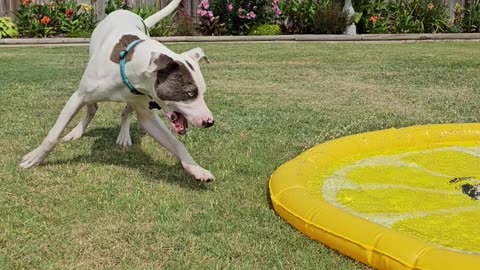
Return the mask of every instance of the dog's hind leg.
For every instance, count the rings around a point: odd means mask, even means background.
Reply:
[[[41,144],[41,145],[23,157],[22,161],[20,163],[20,167],[25,169],[37,165],[43,161],[54,148],[56,146],[59,137],[66,126],[69,122],[81,108],[84,104],[83,100],[78,91],[76,91],[70,98],[64,107],[51,130]]]
[[[98,107],[97,103],[94,103],[87,105],[87,110],[84,116],[78,125],[73,128],[63,139],[65,141],[70,141],[75,140],[81,137],[84,133],[88,125],[91,121],[95,115],[98,108]]]
[[[207,170],[198,165],[186,149],[185,146],[172,135],[166,126],[161,120],[157,114],[149,110],[147,106],[144,107],[135,107],[135,108],[140,126],[144,128],[146,132],[150,134],[153,138],[170,152],[179,160],[186,171],[194,178],[198,181],[205,182],[213,181],[216,178]]]
[[[129,105],[127,104],[124,109],[121,115],[121,124],[120,131],[117,138],[116,143],[119,145],[124,147],[132,145],[132,143],[130,135],[130,116],[133,111],[133,108]]]

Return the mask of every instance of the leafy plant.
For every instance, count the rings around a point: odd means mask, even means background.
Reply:
[[[53,16],[51,16],[55,13],[55,9],[54,5],[49,5],[33,3],[33,0],[23,0],[18,10],[14,12],[15,18],[20,35],[24,36],[33,37],[46,37],[53,34],[56,34],[59,29],[60,25],[60,21]]]
[[[390,15],[388,8],[387,1],[383,0],[379,0],[367,1],[365,0],[361,6],[357,7],[356,11],[357,10],[362,14],[361,18],[358,22],[357,27],[360,32],[371,33],[388,33],[389,31],[388,27],[389,23]]]
[[[391,14],[391,23],[390,32],[397,33],[418,33],[423,32],[422,27],[423,27],[421,19],[415,14],[417,13],[416,0],[413,0],[414,3],[411,3],[401,0],[393,2],[389,5],[389,11]]]
[[[172,31],[173,19],[176,15],[176,11],[166,17],[149,29],[149,34],[152,36],[167,36],[171,35]],[[134,9],[132,11],[137,14],[144,19],[152,15],[158,11],[157,7],[152,6],[150,7],[146,7]]]
[[[463,24],[463,16],[464,10],[462,6],[458,3],[456,3],[454,7],[454,16],[452,25],[450,27],[450,32],[458,33],[463,32],[462,26]]]
[[[318,8],[315,15],[313,19],[313,32],[319,34],[340,34],[344,33],[350,23],[351,25],[351,19],[347,13],[343,9],[343,5],[337,2],[329,2],[326,6]]]
[[[131,8],[129,4],[128,0],[108,0],[106,3],[105,9],[105,13],[108,14],[119,9],[130,10]]]
[[[217,21],[220,27],[225,27],[225,31],[227,34],[238,35],[244,35],[248,34],[253,26],[264,23],[271,20],[271,0],[219,0],[210,2],[207,0],[202,0],[199,5],[197,13],[200,17],[205,17],[204,12],[206,11],[209,18],[214,17],[218,17]]]
[[[206,35],[221,35],[227,32],[227,30],[224,23],[221,22],[220,16],[214,16],[213,12],[210,8],[209,0],[202,0],[197,7],[197,14],[199,17],[199,27],[201,32]],[[230,4],[229,8],[233,9],[233,6]]]
[[[182,10],[179,10],[175,19],[174,20],[175,35],[184,36],[192,36],[197,34],[195,24],[191,16],[184,9],[180,9]]]
[[[308,33],[312,28],[316,10],[321,1],[313,0],[282,0],[277,2],[278,7],[282,13],[279,19],[280,21],[280,26],[283,32],[287,34],[297,34]]]
[[[478,0],[471,0],[467,6],[463,11],[463,19],[462,26],[464,31],[467,32],[479,32],[480,30],[480,1]]]
[[[18,10],[14,13],[19,32],[21,36],[36,37],[44,37],[61,34],[69,36],[89,36],[95,26],[95,22],[93,16],[93,9],[92,5],[86,4],[77,5],[73,0],[68,1],[58,0],[53,1],[48,4],[43,4],[33,3],[33,0],[23,0]]]
[[[60,20],[61,24],[60,30],[64,33],[70,37],[89,37],[91,33],[95,27],[94,15],[92,6],[86,4],[76,5],[75,2],[67,2],[63,7],[64,12],[60,12],[57,15]]]
[[[430,33],[447,32],[450,27],[448,22],[449,18],[447,12],[447,8],[444,0],[398,0],[391,3],[389,9],[392,14],[392,21],[390,31],[394,33]]]
[[[282,33],[281,29],[279,25],[271,24],[265,24],[254,28],[253,29],[250,33],[250,35],[281,35]]]
[[[17,28],[14,22],[8,17],[0,17],[0,38],[14,38],[18,36],[18,33]]]
[[[449,17],[447,13],[447,7],[444,0],[397,0],[393,1],[383,0],[374,0],[372,1],[360,0],[361,4],[356,3],[357,11],[362,13],[361,18],[357,26],[361,32],[374,33],[436,33],[449,31],[451,26],[449,22]]]
[[[200,18],[199,27],[201,32],[205,35],[210,35],[217,36],[225,34],[227,31],[225,25],[225,23],[221,23],[220,20],[219,16],[215,16],[217,17],[208,18],[202,17]]]

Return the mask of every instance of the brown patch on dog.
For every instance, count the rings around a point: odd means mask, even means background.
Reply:
[[[158,58],[164,67],[157,72],[157,78],[155,84],[155,88],[158,98],[167,101],[186,101],[195,99],[198,95],[198,89],[190,72],[184,64],[174,61],[166,55],[163,59]]]
[[[175,64],[175,61],[170,57],[166,55],[162,54],[157,58],[153,60],[153,64],[156,66],[155,70],[157,71],[166,69],[172,65]]]
[[[133,35],[123,35],[120,39],[118,43],[113,47],[110,58],[111,61],[118,64],[120,63],[120,52],[126,49],[129,44],[136,40],[137,40],[141,39],[137,36]],[[132,50],[130,50],[126,57],[126,62],[130,61],[132,59],[135,49],[134,47]]]

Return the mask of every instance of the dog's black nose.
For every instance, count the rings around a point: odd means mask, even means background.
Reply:
[[[202,125],[205,129],[206,128],[210,127],[214,125],[214,121],[213,118],[211,121],[210,119],[207,121],[202,121]]]

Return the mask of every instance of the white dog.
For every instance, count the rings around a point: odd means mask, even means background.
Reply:
[[[53,149],[66,125],[83,106],[87,105],[87,112],[81,121],[63,140],[69,141],[80,138],[97,111],[97,102],[108,101],[127,103],[122,115],[122,123],[116,143],[123,146],[131,144],[128,115],[133,111],[137,112],[138,123],[158,142],[178,158],[185,169],[191,176],[200,181],[214,181],[214,176],[195,162],[182,143],[172,135],[156,113],[149,109],[149,106],[160,107],[177,133],[181,135],[185,133],[189,122],[197,127],[209,127],[213,125],[214,119],[204,100],[206,86],[198,62],[205,57],[203,52],[199,47],[180,54],[176,54],[160,43],[149,38],[147,29],[174,11],[182,0],[173,0],[169,5],[145,20],[132,12],[121,10],[111,13],[97,26],[92,35],[89,48],[89,61],[80,83],[79,88],[69,99],[59,116],[55,124],[41,144],[34,150],[23,157],[19,167],[27,168],[37,165],[43,161]],[[122,65],[120,54],[124,60]]]

